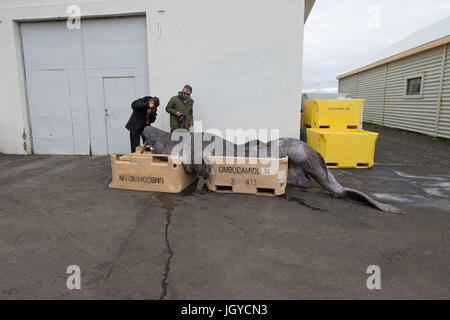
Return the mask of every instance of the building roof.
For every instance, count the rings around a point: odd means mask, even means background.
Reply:
[[[437,47],[450,42],[450,16],[409,36],[384,50],[378,55],[369,61],[369,63],[362,67],[341,75],[337,77],[338,80],[379,66],[394,61]]]
[[[308,17],[315,3],[315,0],[305,0],[304,11],[304,23],[306,23]]]

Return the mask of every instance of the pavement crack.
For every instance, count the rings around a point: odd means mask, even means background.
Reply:
[[[165,264],[163,278],[161,282],[161,286],[162,290],[159,300],[163,300],[167,296],[168,284],[168,278],[170,270],[172,257],[173,257],[174,253],[171,248],[170,244],[169,235],[169,229],[171,222],[172,214],[173,208],[174,210],[174,205],[171,199],[170,200],[170,195],[163,194],[157,197],[162,203],[162,208],[166,209],[166,214],[165,235],[165,239],[166,247],[168,254]]]
[[[118,254],[116,256],[114,260],[109,266],[104,276],[104,281],[108,280],[111,275],[114,268],[116,264],[120,259],[125,251],[128,245],[129,240],[130,240],[134,233],[135,229],[134,229],[127,235],[124,242],[120,245]]]
[[[130,231],[126,237],[124,243],[123,241],[119,249],[118,253],[115,258],[113,262],[112,262],[107,270],[106,274],[104,275],[104,279],[105,281],[108,280],[117,262],[120,260],[126,249],[130,240],[133,236],[135,234],[136,228],[135,228],[131,231]]]
[[[115,268],[116,265],[119,261],[125,252],[131,240],[134,236],[142,222],[145,216],[145,212],[141,212],[136,218],[136,222],[132,229],[129,230],[119,248],[117,253],[114,258],[113,261],[100,264],[99,267],[101,269],[106,268],[106,271],[102,274],[94,277],[85,284],[88,287],[97,283],[102,282],[107,282]]]

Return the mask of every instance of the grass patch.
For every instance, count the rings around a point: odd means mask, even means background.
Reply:
[[[433,137],[431,140],[436,143],[441,144],[442,144],[446,145],[450,147],[450,140],[445,138],[437,137]]]

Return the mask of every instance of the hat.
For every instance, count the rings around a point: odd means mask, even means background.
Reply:
[[[186,84],[184,87],[184,89],[186,89],[190,91],[192,94],[192,87],[191,86]]]

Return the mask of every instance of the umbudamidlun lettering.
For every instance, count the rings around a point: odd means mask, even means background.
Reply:
[[[119,175],[119,179],[120,181],[131,182],[141,183],[148,184],[164,184],[164,179],[161,177],[141,176],[137,176],[129,175],[131,176],[123,175]]]
[[[248,167],[225,166],[219,166],[219,173],[237,174],[241,174],[262,175],[270,175],[270,168],[266,168]]]

